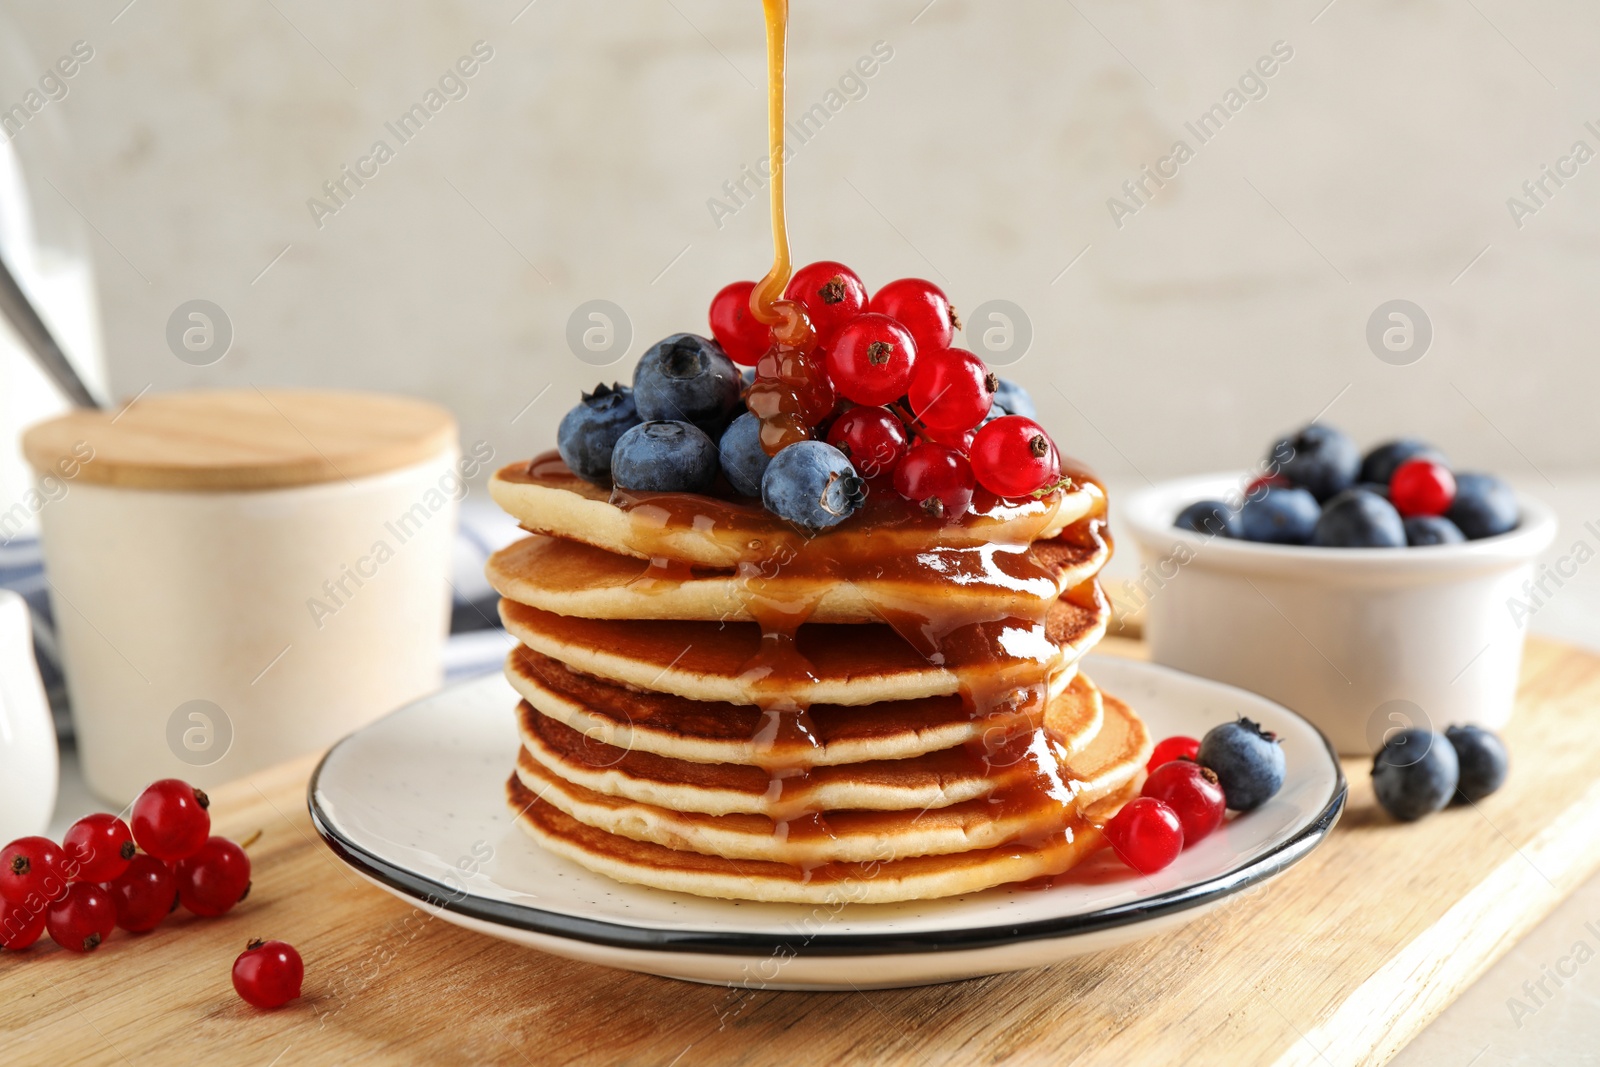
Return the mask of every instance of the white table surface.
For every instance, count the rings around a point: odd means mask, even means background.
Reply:
[[[1600,1065],[1600,877],[1591,878],[1461,996],[1390,1062],[1401,1067],[1496,1067],[1509,1064]],[[1600,652],[1600,559],[1582,568],[1534,616],[1531,629],[1543,635]],[[1563,478],[1555,471],[1554,486],[1541,480],[1518,483],[1518,488],[1551,504],[1561,517],[1562,528],[1547,558],[1568,554],[1578,538],[1600,551],[1600,537],[1583,529],[1588,521],[1600,528],[1600,477]],[[74,753],[64,752],[59,798],[49,834],[58,836],[75,818],[104,806],[85,786]],[[1109,583],[1136,572],[1129,552],[1108,566],[1104,578]],[[1112,496],[1137,486],[1111,483]],[[1533,1010],[1517,1009],[1512,999]]]

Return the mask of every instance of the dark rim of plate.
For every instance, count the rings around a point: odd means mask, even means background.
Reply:
[[[1031,941],[1082,936],[1220,902],[1287,869],[1310,853],[1336,825],[1347,799],[1348,786],[1336,753],[1323,735],[1314,728],[1336,773],[1330,797],[1319,813],[1291,837],[1236,868],[1200,882],[1106,908],[1026,923],[908,933],[835,934],[795,932],[786,934],[642,927],[581,917],[480,897],[416,874],[378,856],[344,836],[318,802],[318,784],[328,758],[349,739],[342,740],[324,755],[308,782],[308,809],[316,830],[331,850],[347,863],[375,881],[424,904],[498,926],[602,946],[641,951],[763,958],[877,956],[979,950]]]

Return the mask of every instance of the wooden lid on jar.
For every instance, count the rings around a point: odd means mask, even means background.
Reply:
[[[256,490],[301,486],[380,474],[424,462],[456,447],[457,425],[449,412],[435,404],[403,397],[357,392],[255,388],[144,394],[116,411],[75,410],[30,427],[23,435],[23,453],[37,471],[94,483],[140,489],[201,491]]]

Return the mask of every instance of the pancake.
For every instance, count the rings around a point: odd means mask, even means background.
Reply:
[[[554,452],[529,461],[510,464],[498,471],[488,483],[493,500],[529,531],[580,541],[613,553],[641,557],[662,556],[706,566],[725,568],[769,558],[775,550],[798,546],[805,538],[754,501],[722,500],[679,494],[642,495],[627,508],[612,504],[612,491],[575,477]],[[852,542],[870,537],[884,551],[912,552],[959,543],[1020,542],[1053,538],[1072,523],[1104,508],[1104,495],[1097,484],[1087,480],[1043,501],[995,502],[984,512],[955,525],[910,521],[890,526],[847,523],[827,535],[833,550],[850,554]],[[687,507],[706,520],[678,524],[667,521],[671,506]]]
[[[1109,546],[1098,534],[1081,542],[1065,536],[1034,543],[1023,551],[983,545],[884,558],[868,571],[847,567],[843,573],[807,573],[794,562],[746,571],[658,570],[652,564],[575,541],[532,535],[494,553],[484,569],[490,583],[505,598],[553,613],[588,619],[758,621],[757,613],[788,616],[801,611],[807,621],[825,623],[872,623],[898,616],[914,621],[927,613],[930,588],[935,588],[940,617],[955,620],[1041,618],[1062,594],[1091,580],[1109,557]]]
[[[558,615],[509,600],[500,601],[500,615],[510,634],[528,647],[591,675],[637,688],[669,693],[695,700],[748,704],[758,703],[758,681],[746,669],[761,649],[761,630],[755,623],[645,620],[594,620]],[[958,671],[931,662],[885,623],[848,625],[816,623],[799,627],[796,649],[810,664],[803,698],[814,703],[858,705],[957,694],[964,679],[971,685],[979,668]],[[1096,584],[1088,608],[1061,597],[1049,608],[1042,640],[1022,624],[986,624],[1014,655],[1030,650],[1045,671],[1057,672],[1074,663],[1103,636],[1111,613]]]
[[[516,775],[540,799],[582,823],[633,840],[730,859],[770,861],[805,867],[837,862],[866,862],[994,848],[1020,838],[1038,838],[1056,831],[1075,809],[1118,790],[1140,775],[1151,746],[1143,725],[1121,702],[1106,700],[1103,726],[1088,746],[1072,759],[1070,778],[1042,729],[1029,740],[1028,750],[1011,757],[1031,765],[1031,773],[1018,775],[1014,788],[946,807],[891,810],[832,810],[783,820],[748,812],[717,815],[679,811],[604,794],[561,779],[524,749],[517,760]]]
[[[670,892],[729,899],[836,906],[849,903],[872,904],[957,896],[1002,885],[1063,874],[1104,844],[1100,828],[1133,793],[1131,785],[1087,808],[1078,824],[1038,842],[1010,844],[954,854],[836,864],[810,869],[769,861],[736,860],[683,851],[613,835],[580,822],[531,792],[514,773],[507,783],[507,798],[521,828],[546,850],[614,880],[648,886]]]
[[[816,746],[768,746],[756,741],[767,722],[764,712],[752,705],[690,700],[670,694],[626,689],[572,670],[558,661],[521,646],[508,655],[505,674],[511,685],[534,709],[583,734],[590,742],[697,763],[783,766],[836,766],[873,760],[910,758],[966,744],[981,743],[986,735],[1018,725],[1016,717],[1002,711],[990,718],[974,719],[966,701],[959,695],[877,703],[863,707],[813,704],[807,712]],[[1048,693],[1055,702],[1072,688],[1077,671],[1070,667],[1048,679]],[[1073,744],[1080,731],[1063,728],[1063,737]],[[1085,690],[1079,687],[1071,699],[1082,708]],[[1080,728],[1091,733],[1099,728],[1098,718]],[[1023,716],[1028,725],[1036,725],[1035,716]]]
[[[1029,766],[1001,729],[974,742],[913,757],[821,766],[777,780],[764,768],[747,764],[693,762],[608,744],[541,713],[524,701],[518,710],[519,730],[528,755],[553,775],[594,792],[680,811],[719,815],[744,812],[778,819],[797,810],[897,810],[945,807],[981,798],[1013,785]],[[1104,712],[1099,691],[1081,675],[1052,704],[1045,719],[1054,740],[1069,757],[1088,746],[1100,729]]]

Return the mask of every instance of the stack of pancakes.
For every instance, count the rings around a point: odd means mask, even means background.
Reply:
[[[523,743],[507,795],[522,827],[546,849],[618,880],[706,896],[787,902],[880,902],[941,897],[1060,874],[1103,842],[1098,828],[1137,787],[1151,742],[1138,716],[1077,671],[1078,660],[1102,637],[1110,610],[1094,578],[1109,556],[1103,491],[1085,476],[1038,502],[979,501],[959,524],[938,523],[889,492],[834,530],[810,537],[749,503],[682,494],[631,495],[584,483],[551,454],[499,470],[490,485],[494,498],[532,534],[494,555],[487,568],[508,630],[520,642],[505,670],[523,700],[516,712]]]

